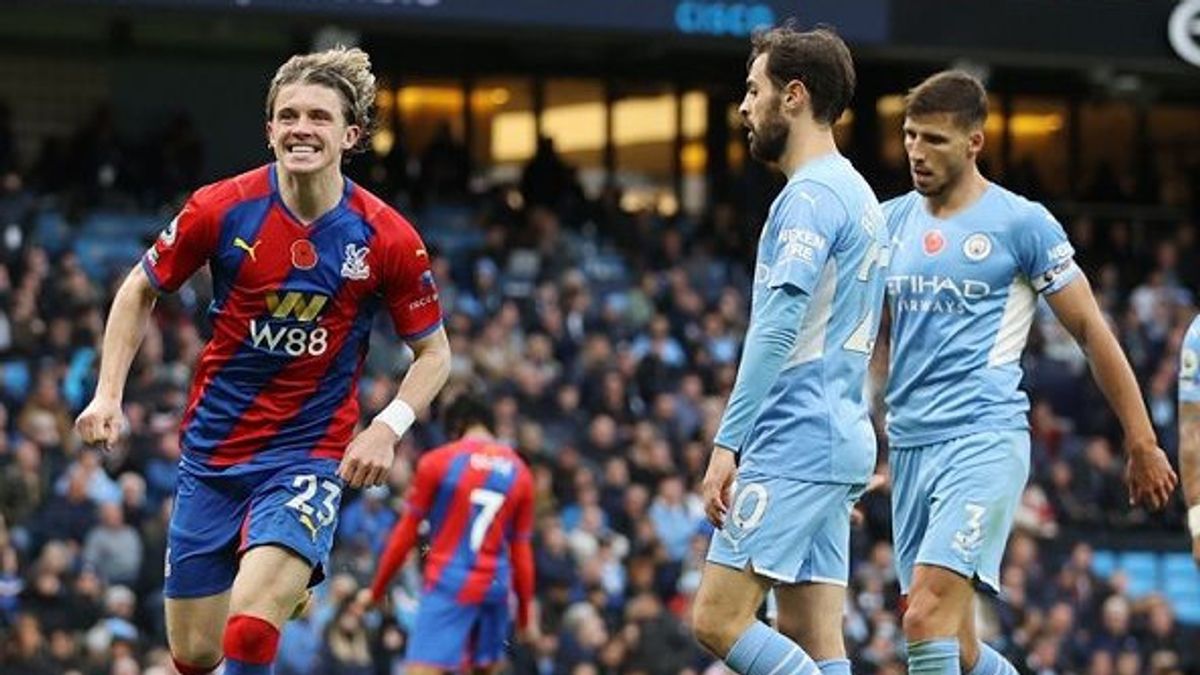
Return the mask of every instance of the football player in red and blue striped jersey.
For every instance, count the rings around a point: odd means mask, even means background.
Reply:
[[[280,627],[325,572],[343,488],[383,484],[394,459],[394,444],[446,381],[450,355],[427,251],[415,229],[393,209],[341,175],[343,155],[367,143],[376,84],[367,55],[360,50],[339,48],[292,58],[278,70],[267,95],[267,134],[276,162],[197,190],[123,283],[110,310],[96,395],[76,423],[85,442],[112,445],[122,425],[120,404],[126,377],[158,295],[175,291],[202,266],[208,265],[213,279],[212,337],[200,356],[180,431],[183,456],[168,539],[165,588],[168,637],[177,668],[185,675],[212,672],[224,657],[226,674],[267,673],[276,654]],[[357,386],[374,315],[385,310],[416,355],[394,401],[357,437]]]
[[[381,601],[392,578],[418,540],[418,528],[423,521],[429,522],[429,547],[424,564],[424,583],[417,617],[409,638],[405,669],[409,675],[433,675],[466,667],[477,673],[498,672],[510,626],[510,596],[515,590],[518,637],[528,641],[537,633],[532,606],[535,573],[531,541],[533,525],[534,493],[531,472],[515,451],[493,439],[490,409],[478,399],[463,395],[445,413],[447,430],[460,440],[427,453],[419,460],[402,519],[394,528],[371,586],[372,601]]]

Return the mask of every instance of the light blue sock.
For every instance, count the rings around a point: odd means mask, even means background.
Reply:
[[[725,658],[725,662],[732,670],[743,675],[820,675],[818,668],[808,655],[797,645],[786,637],[760,622],[756,621],[739,637]]]
[[[820,671],[821,675],[851,675],[850,660],[843,658],[839,659],[829,659],[816,662],[817,667]]]
[[[981,642],[979,656],[975,666],[967,675],[1017,675],[1017,669],[999,653],[985,643]]]
[[[908,675],[960,675],[959,647],[957,638],[940,638],[928,640],[908,642]]]

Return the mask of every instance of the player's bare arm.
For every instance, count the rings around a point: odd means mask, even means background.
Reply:
[[[867,382],[872,415],[881,418],[886,416],[885,394],[890,370],[890,361],[891,345],[890,334],[892,317],[890,308],[885,298],[881,308],[879,329],[868,367]],[[889,482],[889,476],[886,471],[880,472],[877,465],[877,470],[868,481],[865,492],[872,492],[887,486]],[[883,426],[877,425],[877,430]]]
[[[1192,527],[1192,521],[1200,519],[1191,517],[1192,509],[1200,506],[1200,402],[1182,401],[1179,405],[1179,439],[1180,465],[1184,495],[1189,509],[1189,529],[1192,533],[1192,547],[1194,559],[1200,564],[1200,538],[1197,534],[1200,527]]]
[[[397,398],[406,402],[415,410],[422,410],[428,407],[447,380],[450,370],[451,350],[444,328],[440,327],[431,334],[418,340],[410,342],[409,347],[414,351],[414,360],[399,386]]]
[[[1046,298],[1055,315],[1084,351],[1096,382],[1117,415],[1125,435],[1127,462],[1126,480],[1129,487],[1131,502],[1143,504],[1157,511],[1165,506],[1176,486],[1177,478],[1157,440],[1132,369],[1097,305],[1086,277],[1081,274],[1061,290]]]
[[[101,445],[108,450],[118,439],[122,426],[121,400],[129,369],[142,341],[157,299],[157,293],[141,266],[136,265],[119,288],[109,314],[104,334],[98,383],[93,399],[76,419],[76,428],[85,443]]]
[[[415,412],[427,408],[449,376],[451,354],[449,344],[444,328],[440,327],[429,335],[408,344],[414,353],[414,360],[400,384],[396,399],[365,429],[351,441],[337,473],[352,488],[385,484],[395,456],[394,445],[415,419]]]

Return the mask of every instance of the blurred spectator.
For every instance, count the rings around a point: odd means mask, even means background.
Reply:
[[[360,497],[342,508],[339,519],[337,534],[338,544],[346,546],[357,546],[371,551],[376,557],[380,554],[390,532],[397,519],[396,513],[388,502],[389,492],[387,486],[374,486],[363,490]]]
[[[142,541],[137,530],[126,523],[122,507],[119,503],[107,502],[99,507],[99,525],[91,530],[85,540],[82,555],[84,564],[97,572],[107,583],[131,585],[136,582],[142,562]]]
[[[542,136],[538,138],[535,153],[529,164],[525,167],[521,180],[521,190],[527,204],[548,206],[554,208],[561,206],[563,200],[571,188],[572,172],[556,151],[553,138]]]
[[[354,598],[342,601],[325,631],[317,663],[317,672],[333,675],[371,675],[375,673],[370,646],[370,642],[363,615],[363,607]]]

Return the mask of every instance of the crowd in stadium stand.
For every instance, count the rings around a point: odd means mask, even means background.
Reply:
[[[536,558],[542,638],[531,648],[512,648],[515,672],[576,675],[619,673],[651,675],[721,672],[688,632],[689,610],[710,533],[696,492],[735,371],[747,318],[748,260],[757,231],[738,204],[718,204],[698,220],[621,210],[615,190],[592,202],[583,198],[568,168],[547,144],[519,184],[466,198],[460,172],[428,170],[453,163],[454,150],[426,153],[416,182],[399,186],[359,158],[367,187],[403,191],[417,227],[441,194],[466,204],[472,222],[466,244],[428,235],[455,360],[442,400],[479,388],[493,401],[499,436],[515,445],[532,466],[537,488]],[[165,537],[180,453],[177,430],[193,364],[205,341],[204,313],[210,291],[203,273],[180,293],[163,298],[132,371],[124,402],[130,431],[109,454],[81,447],[71,423],[93,389],[99,336],[119,273],[91,279],[78,254],[38,247],[32,221],[41,208],[68,210],[70,223],[97,205],[156,206],[195,186],[200,172],[194,132],[181,120],[165,132],[138,176],[102,112],[70,143],[48,142],[42,160],[19,164],[7,116],[0,111],[0,673],[170,673],[162,615]],[[1132,592],[1127,574],[1098,575],[1090,543],[1161,534],[1186,545],[1178,496],[1164,516],[1128,508],[1118,430],[1073,343],[1047,311],[1036,320],[1024,364],[1032,399],[1033,467],[1003,568],[1003,597],[984,603],[981,633],[1025,673],[1196,673],[1200,655],[1192,630],[1177,626],[1172,603],[1161,594]],[[411,563],[396,587],[392,614],[366,612],[353,598],[369,577],[397,513],[414,457],[447,440],[435,416],[424,416],[405,438],[389,485],[346,496],[329,576],[310,612],[284,628],[276,673],[401,673],[407,622],[413,618],[420,574]],[[1194,312],[1200,248],[1194,227],[1179,224],[1165,237],[1146,236],[1138,223],[1077,216],[1064,220],[1079,256],[1138,373],[1161,441],[1175,460],[1175,372],[1180,336]],[[856,515],[845,635],[856,673],[901,673],[904,663],[886,484],[865,496]],[[390,400],[407,355],[381,319],[360,388],[363,420],[368,420]]]

